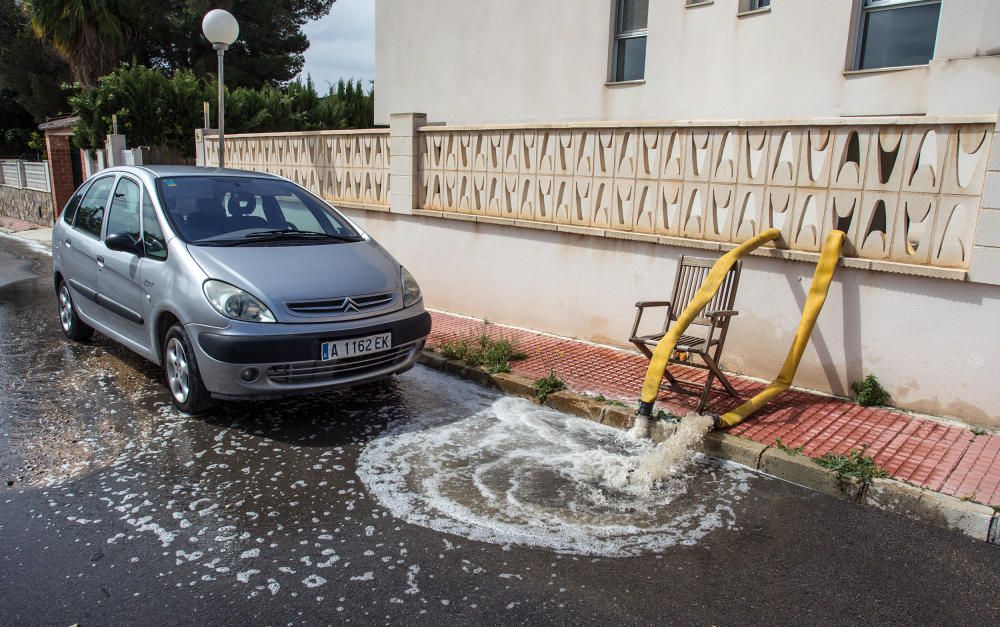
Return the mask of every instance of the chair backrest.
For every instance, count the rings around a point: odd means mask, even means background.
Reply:
[[[684,255],[681,259],[671,298],[670,319],[675,321],[686,308],[700,288],[712,267],[718,259],[695,257]],[[704,315],[706,311],[728,310],[733,308],[743,261],[738,261],[730,270],[719,289],[706,306],[700,311],[693,324],[707,325],[712,321]]]

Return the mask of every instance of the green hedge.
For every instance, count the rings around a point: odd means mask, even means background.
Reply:
[[[100,78],[96,88],[80,91],[69,99],[75,113],[81,118],[73,137],[77,147],[90,149],[103,147],[105,135],[111,132],[112,115],[118,115],[119,132],[127,135],[129,146],[160,145],[173,147],[186,156],[194,155],[193,130],[202,126],[203,102],[209,102],[214,127],[216,104],[216,84],[200,80],[190,71],[178,71],[172,75],[137,64],[123,64],[118,70]],[[283,87],[266,86],[260,89],[238,88],[226,91],[226,129],[227,133],[293,131],[320,129],[368,128],[373,125],[374,92],[364,92],[360,81],[341,81],[324,96],[319,95],[311,79],[295,81]]]

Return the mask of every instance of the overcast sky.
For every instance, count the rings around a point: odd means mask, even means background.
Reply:
[[[327,16],[317,21],[306,24],[303,29],[311,45],[305,53],[305,63],[302,75],[310,74],[320,93],[325,93],[328,83],[334,83],[341,78],[363,79],[366,90],[374,76],[374,0],[337,0]]]

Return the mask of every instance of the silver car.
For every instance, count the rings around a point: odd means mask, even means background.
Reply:
[[[319,391],[376,380],[411,368],[432,326],[415,279],[364,231],[312,193],[281,177],[237,170],[162,166],[109,168],[93,176],[76,191],[53,228],[53,276],[62,328],[71,340],[86,340],[97,330],[161,366],[177,409],[194,414],[208,410],[214,399],[253,399]]]

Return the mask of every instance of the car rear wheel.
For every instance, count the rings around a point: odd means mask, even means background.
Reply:
[[[93,328],[84,323],[77,315],[70,291],[66,282],[60,279],[57,291],[57,297],[60,321],[62,329],[67,338],[74,341],[85,341],[91,338],[94,332]]]
[[[175,323],[167,332],[164,338],[163,353],[163,366],[166,382],[176,409],[190,415],[197,415],[206,412],[213,406],[214,402],[201,377],[188,336],[181,325]]]

